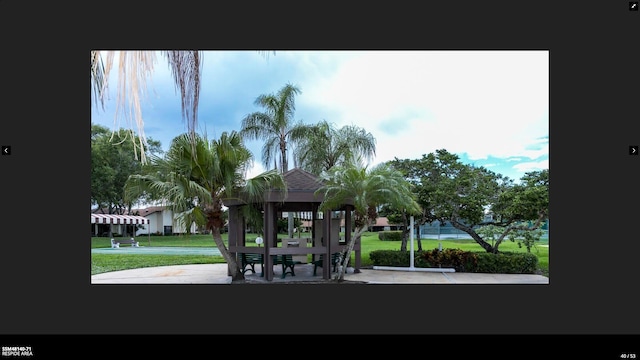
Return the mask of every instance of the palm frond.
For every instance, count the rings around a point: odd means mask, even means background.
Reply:
[[[266,138],[265,137],[263,146],[261,150],[262,151],[261,156],[262,154],[263,163],[267,169],[269,168],[271,160],[276,160],[277,156],[276,154],[280,153],[279,144],[280,139],[276,136],[270,136]],[[278,168],[277,163],[274,163],[274,168]]]
[[[363,129],[352,125],[343,127],[338,129],[332,124],[324,120],[313,126],[314,130],[308,130],[307,135],[302,131],[296,132],[295,137],[301,140],[298,142],[299,150],[296,154],[296,159],[302,168],[316,174],[329,169],[334,166],[357,162],[367,163],[372,159],[375,154],[375,147],[376,141],[372,134],[367,132]]]
[[[121,117],[125,119],[130,129],[137,128],[139,142],[134,145],[136,160],[139,154],[141,162],[146,163],[145,151],[148,145],[146,141],[141,105],[147,91],[147,81],[150,77],[156,60],[154,51],[104,51],[92,50],[91,55],[91,69],[92,93],[95,103],[100,105],[104,109],[105,98],[108,94],[109,74],[116,66],[118,70],[118,81],[116,95],[116,107],[114,119],[114,129],[119,128]],[[202,70],[201,51],[167,51],[165,53],[176,84],[176,88],[180,89],[183,117],[186,121],[189,132],[194,132],[197,124],[197,112],[200,90],[200,79]],[[117,64],[113,64],[116,54],[118,58]]]
[[[103,87],[105,84],[105,80],[104,71],[105,73],[104,63],[100,54],[100,51],[92,50],[91,53],[91,73],[92,93],[92,97],[96,105],[100,105],[104,111],[104,106]]]
[[[116,106],[114,118],[114,129],[120,128],[120,118],[124,117],[129,129],[138,128],[138,142],[133,141],[135,137],[131,137],[134,147],[134,152],[137,161],[139,155],[141,162],[146,163],[147,140],[144,133],[144,123],[141,108],[142,99],[146,96],[147,81],[152,72],[156,53],[148,51],[92,51],[92,73],[94,81],[94,91],[101,104],[104,104],[105,97],[108,93],[108,84],[109,75],[114,66],[114,59],[117,52],[118,58],[118,81],[116,95]],[[104,52],[106,64],[104,66],[102,56]]]
[[[165,51],[164,53],[167,59],[174,78],[176,88],[180,90],[183,120],[187,121],[187,128],[189,133],[194,133],[197,125],[197,112],[199,100],[202,68],[202,51]]]
[[[258,53],[262,55],[264,58],[268,59],[269,57],[269,53],[272,53],[274,55],[277,53],[274,51],[258,51]]]

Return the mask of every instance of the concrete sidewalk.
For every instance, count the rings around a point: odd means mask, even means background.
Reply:
[[[405,270],[385,270],[361,269],[360,273],[345,273],[345,281],[370,284],[549,284],[549,278],[540,275],[526,274],[489,274],[450,272],[432,272]],[[91,276],[91,284],[232,284],[231,277],[227,275],[227,264],[204,264],[202,265],[184,265],[155,267],[109,272]],[[280,267],[274,267],[274,278],[271,283],[319,283],[328,281],[322,279],[320,267],[316,276],[313,276],[313,265],[303,264],[295,267],[296,276],[288,275],[282,280]],[[247,271],[244,283],[270,283],[260,276],[259,269],[257,275]]]
[[[227,275],[227,264],[203,264],[201,265],[181,265],[152,267],[126,270],[103,273],[91,276],[91,284],[231,284],[231,277]]]

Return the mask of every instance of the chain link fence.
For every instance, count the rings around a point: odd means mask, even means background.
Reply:
[[[433,227],[420,227],[420,238],[423,239],[472,239],[470,235],[465,232],[455,228],[451,227],[446,227],[437,226]],[[541,240],[545,240],[548,241],[549,237],[549,231],[543,229],[544,233],[541,237]]]

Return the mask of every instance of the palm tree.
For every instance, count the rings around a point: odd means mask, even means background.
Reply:
[[[363,158],[369,161],[375,156],[376,141],[372,134],[359,127],[352,125],[347,125],[337,129],[331,124],[325,120],[318,123],[314,129],[312,136],[308,136],[296,144],[299,150],[296,154],[295,158],[300,167],[312,173],[318,175],[323,171],[331,169],[332,167],[354,161],[359,158]]]
[[[299,88],[291,84],[287,84],[275,94],[265,94],[257,97],[255,104],[264,108],[264,112],[256,112],[249,114],[242,119],[242,128],[240,134],[248,139],[262,139],[264,143],[262,150],[262,159],[265,166],[268,169],[273,159],[274,165],[283,175],[288,169],[288,146],[293,146],[312,133],[313,126],[304,124],[300,121],[295,122],[293,118],[295,110],[295,96],[301,92]],[[289,237],[293,237],[293,214],[289,211]]]
[[[245,146],[239,133],[234,131],[230,133],[223,132],[220,139],[209,142],[206,137],[191,133],[186,133],[174,138],[169,150],[164,158],[156,157],[152,158],[151,171],[145,174],[131,175],[125,186],[125,196],[134,198],[141,193],[148,192],[166,199],[174,213],[183,215],[178,220],[183,224],[191,224],[193,220],[199,225],[205,225],[211,232],[216,245],[227,264],[233,280],[239,280],[244,278],[239,266],[223,242],[220,230],[224,226],[223,207],[223,199],[240,196],[249,201],[262,199],[264,192],[271,188],[284,188],[284,180],[281,174],[276,170],[267,171],[251,179],[245,180],[246,171],[252,160],[252,154]]]
[[[317,191],[324,194],[324,200],[319,209],[333,209],[352,200],[353,204],[354,233],[347,244],[346,248],[338,263],[338,272],[335,279],[339,281],[344,280],[344,273],[354,247],[368,227],[377,218],[377,207],[387,204],[399,209],[404,209],[411,214],[418,214],[420,210],[408,183],[401,172],[393,169],[384,163],[378,165],[370,169],[354,162],[336,166],[322,173],[320,177],[325,184]]]
[[[248,139],[259,140],[264,140],[262,151],[262,159],[265,166],[269,167],[272,159],[282,174],[288,171],[288,146],[299,142],[311,133],[312,126],[304,124],[300,121],[296,122],[293,118],[295,110],[295,95],[302,93],[299,88],[291,84],[287,84],[275,94],[267,94],[258,96],[255,101],[256,105],[264,107],[265,112],[256,112],[249,114],[242,119],[242,128],[240,133]]]

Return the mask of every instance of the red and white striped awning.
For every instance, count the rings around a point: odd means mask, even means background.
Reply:
[[[91,214],[91,224],[149,224],[150,220],[144,217],[140,216],[125,215],[103,214]]]

